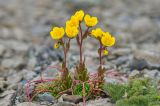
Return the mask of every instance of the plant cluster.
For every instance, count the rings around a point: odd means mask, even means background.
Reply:
[[[104,83],[104,74],[105,70],[102,65],[102,57],[109,54],[108,53],[107,47],[112,47],[115,43],[115,37],[114,37],[108,32],[103,31],[101,28],[92,28],[94,27],[98,24],[98,20],[97,17],[92,16],[88,14],[85,14],[83,10],[79,10],[74,14],[70,17],[70,19],[66,21],[65,28],[63,27],[53,27],[53,28],[50,32],[50,34],[55,43],[54,42],[54,47],[55,49],[62,48],[63,50],[64,57],[62,65],[59,70],[60,70],[61,74],[56,80],[56,81],[47,82],[38,84],[37,85],[35,92],[40,91],[39,93],[47,91],[52,93],[53,95],[57,97],[64,93],[70,93],[74,95],[89,96],[89,94],[97,94],[97,92],[101,92],[101,88]],[[99,66],[97,69],[97,76],[95,80],[91,80],[85,64],[85,58],[83,54],[83,51],[84,41],[87,37],[91,37],[97,40],[99,44],[99,49],[98,47],[97,51],[99,55]],[[70,44],[73,39],[76,39],[77,45],[79,48],[79,63],[76,64],[75,69],[74,75],[72,76],[69,71],[68,66],[67,55],[69,51],[71,45]],[[81,27],[83,23],[84,27]]]
[[[105,91],[109,94],[113,101],[114,102],[116,102],[116,106],[160,106],[160,93],[157,88],[156,84],[154,84],[151,80],[147,79],[137,78],[139,79],[134,79],[130,80],[127,84],[121,85],[123,84],[105,84],[103,87],[104,91]],[[118,87],[118,91],[117,89]]]
[[[97,28],[92,30],[92,27],[96,26],[98,22],[98,21],[97,17],[90,16],[89,14],[85,14],[83,10],[79,10],[81,11],[77,11],[74,15],[72,15],[70,19],[66,21],[66,25],[65,28],[61,27],[54,27],[51,31],[50,33],[51,37],[57,42],[54,44],[54,48],[58,48],[61,46],[62,46],[64,54],[64,58],[63,65],[62,70],[63,68],[63,73],[64,75],[62,77],[63,79],[66,75],[65,74],[66,72],[68,74],[67,64],[67,54],[69,50],[70,46],[70,41],[75,38],[77,40],[77,44],[79,48],[80,60],[79,64],[76,66],[75,77],[76,80],[85,81],[86,81],[89,79],[86,67],[85,66],[85,59],[83,55],[83,41],[89,36],[97,39],[99,43],[100,46],[98,50],[100,65],[98,69],[100,73],[98,74],[99,76],[103,74],[101,74],[104,70],[102,67],[102,56],[108,54],[107,47],[110,47],[114,45],[115,43],[115,38],[108,32],[104,32],[101,28]],[[86,27],[87,28],[83,31],[82,27],[83,20],[84,20]]]

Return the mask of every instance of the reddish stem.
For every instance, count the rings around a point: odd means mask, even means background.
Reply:
[[[102,66],[102,44],[100,40],[99,39],[100,44],[99,55],[100,67]]]
[[[79,41],[77,41],[80,49],[80,64],[84,63],[83,62],[83,58],[82,60],[83,55],[82,52],[83,54],[82,47],[83,41],[86,35],[87,34],[88,34],[89,27],[88,27],[83,35],[82,31],[81,24],[79,24],[80,32],[80,34]]]
[[[82,46],[83,38],[81,25],[79,23],[80,31],[80,36],[79,41],[80,39],[79,43],[80,53],[80,64],[82,64],[82,60],[83,62],[82,57]]]

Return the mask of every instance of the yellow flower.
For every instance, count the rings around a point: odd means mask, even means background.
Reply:
[[[57,43],[55,43],[54,46],[55,49],[59,48],[59,44]]]
[[[75,15],[79,21],[82,21],[84,16],[84,11],[82,10],[78,11],[75,13]]]
[[[66,22],[66,26],[74,27],[78,28],[79,24],[79,21],[77,17],[73,16],[72,15],[71,19]]]
[[[78,33],[78,28],[74,27],[67,26],[66,29],[66,35],[70,38],[76,37]]]
[[[64,28],[62,27],[54,27],[52,31],[50,31],[50,34],[53,39],[57,40],[61,39],[64,35]]]
[[[103,53],[104,55],[108,55],[108,51],[106,50],[104,50]]]
[[[97,17],[91,17],[88,13],[86,16],[85,14],[84,20],[85,22],[88,27],[92,27],[96,25],[98,22]]]
[[[101,43],[105,46],[109,46],[109,47],[114,45],[115,43],[115,38],[111,36],[109,32],[105,32],[104,34],[103,32],[103,35],[101,39]]]
[[[91,34],[96,38],[101,38],[103,33],[102,29],[100,28],[96,28],[96,29],[91,31]]]

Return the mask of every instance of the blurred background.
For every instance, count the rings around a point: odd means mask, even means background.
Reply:
[[[65,26],[65,22],[76,10],[83,9],[85,12],[98,17],[99,23],[97,27],[102,26],[103,30],[111,32],[115,36],[117,41],[115,46],[109,49],[109,56],[104,57],[105,65],[106,69],[114,69],[120,71],[129,73],[134,71],[138,72],[143,71],[148,75],[154,78],[160,79],[160,5],[160,0],[0,0],[0,81],[7,81],[8,87],[13,88],[19,83],[23,83],[37,76],[40,72],[44,70],[50,65],[58,64],[63,58],[63,54],[61,50],[54,50],[53,45],[54,42],[51,38],[49,32],[53,26]],[[97,51],[98,42],[91,38],[87,38],[84,48],[86,58],[86,62],[89,71],[93,71],[97,69],[98,57]],[[79,60],[79,54],[74,39],[71,46],[71,52],[68,54],[69,66],[72,69]],[[0,84],[0,92],[2,89],[4,84]],[[53,72],[52,77],[55,71]]]

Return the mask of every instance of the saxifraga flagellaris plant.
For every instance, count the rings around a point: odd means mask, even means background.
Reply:
[[[99,88],[103,85],[104,81],[104,74],[105,70],[102,66],[102,58],[104,55],[108,55],[108,52],[107,47],[110,47],[114,45],[115,43],[115,38],[108,32],[103,31],[101,28],[97,28],[92,30],[92,27],[94,27],[98,24],[98,20],[97,17],[91,16],[89,14],[85,14],[83,10],[79,10],[81,11],[77,11],[76,13],[72,15],[70,19],[66,21],[65,34],[67,36],[64,36],[64,30],[62,31],[60,31],[64,28],[61,28],[61,30],[56,30],[54,34],[54,30],[58,27],[54,27],[52,31],[50,32],[52,37],[54,40],[58,40],[54,47],[57,48],[60,46],[58,45],[62,45],[64,53],[64,61],[63,66],[65,67],[62,67],[64,71],[68,73],[68,71],[66,63],[66,59],[67,53],[69,49],[70,45],[70,40],[76,38],[78,47],[79,47],[79,53],[80,55],[79,64],[76,65],[74,80],[77,80],[81,82],[85,82],[89,80],[89,75],[87,69],[85,65],[85,59],[83,55],[83,41],[88,37],[86,36],[90,36],[97,39],[100,45],[98,50],[99,58],[98,77],[97,81],[98,83]],[[86,28],[83,32],[83,30],[84,28],[81,27],[84,21]],[[68,41],[66,44],[65,42],[64,37],[68,39]],[[64,77],[66,76],[62,76],[62,78]]]
[[[104,82],[104,76],[105,68],[102,67],[102,56],[108,55],[108,52],[107,47],[110,47],[114,45],[115,43],[115,38],[112,36],[111,35],[109,32],[104,32],[101,28],[97,28],[93,30],[92,30],[90,34],[91,34],[91,36],[95,38],[99,41],[99,46],[100,44],[98,51],[99,56],[99,60],[98,75],[98,86],[101,87],[102,87],[102,86]]]
[[[30,82],[27,84],[29,85],[32,83],[38,83],[35,88],[35,92],[34,90],[35,95],[32,95],[32,99],[31,100],[39,93],[46,92],[51,92],[53,96],[59,97],[59,96],[67,91],[70,93],[68,94],[84,96],[83,97],[83,101],[85,101],[85,97],[90,95],[92,98],[92,94],[97,94],[97,92],[102,91],[101,85],[103,85],[104,81],[104,74],[105,70],[102,63],[102,58],[104,55],[108,55],[108,52],[107,47],[112,47],[115,43],[115,38],[108,32],[103,31],[101,28],[91,29],[94,27],[98,24],[98,21],[97,17],[92,16],[88,14],[85,14],[83,10],[80,10],[70,17],[70,19],[66,21],[65,29],[64,27],[53,27],[51,31],[50,32],[51,38],[55,41],[54,46],[55,49],[62,48],[63,50],[64,57],[62,65],[63,66],[59,68],[61,69],[56,68],[61,71],[61,76],[53,79],[43,79]],[[83,49],[84,41],[88,36],[91,37],[96,38],[99,43],[99,47],[98,51],[99,57],[99,65],[97,73],[98,73],[96,79],[93,80],[88,72],[86,67],[85,64],[85,58],[83,54]],[[77,45],[79,48],[79,63],[75,66],[75,70],[74,77],[71,77],[68,67],[67,55],[69,51],[70,47],[70,43],[72,39],[76,39],[77,43]],[[83,23],[87,27],[83,28],[81,27]],[[29,98],[31,97],[28,92],[28,91],[26,91]],[[27,86],[27,90],[28,90],[29,86]],[[50,66],[54,69],[55,67]]]

